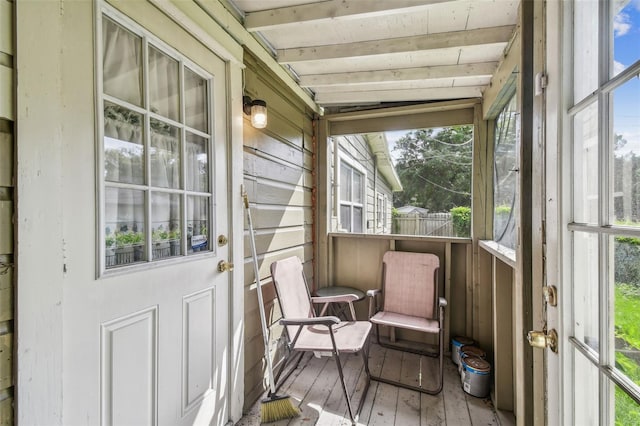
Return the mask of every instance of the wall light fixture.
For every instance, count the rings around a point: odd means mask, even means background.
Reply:
[[[253,100],[248,96],[243,96],[243,109],[244,113],[251,116],[251,123],[254,128],[262,129],[266,127],[267,123],[267,105],[265,101],[257,99]]]

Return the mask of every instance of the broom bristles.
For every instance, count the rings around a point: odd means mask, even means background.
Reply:
[[[274,422],[280,420],[298,417],[300,414],[297,408],[292,403],[288,396],[282,396],[274,395],[262,400],[261,406],[261,422],[264,423]]]

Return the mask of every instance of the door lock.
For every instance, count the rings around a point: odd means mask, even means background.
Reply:
[[[232,271],[234,267],[233,263],[224,261],[225,260],[222,260],[218,263],[217,268],[219,272],[221,272]]]
[[[543,349],[548,347],[550,349],[556,354],[558,350],[558,337],[557,333],[555,329],[551,329],[551,330],[547,332],[543,331],[529,331],[527,335],[527,339],[530,345],[535,348],[541,348]]]
[[[223,236],[222,234],[218,236],[218,245],[221,246],[221,247],[226,245],[227,243],[228,245],[228,239],[224,234]]]

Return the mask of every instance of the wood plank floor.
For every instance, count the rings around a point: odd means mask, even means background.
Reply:
[[[358,424],[363,425],[431,426],[501,425],[490,400],[473,397],[463,392],[456,367],[449,358],[445,358],[444,385],[442,392],[437,395],[422,394],[387,384],[372,381]],[[277,426],[292,425],[316,425],[327,426],[351,424],[337,371],[337,367],[333,358],[325,357],[319,359],[306,354],[300,365],[283,386],[280,393],[288,395],[301,412],[301,417],[270,423]],[[370,367],[374,375],[382,372],[383,377],[411,382],[418,384],[418,370],[422,368],[422,377],[426,379],[425,387],[429,387],[437,368],[437,359],[391,350],[372,344],[370,354]],[[360,355],[346,354],[341,357],[348,389],[353,393],[352,399],[355,408],[359,402],[364,385],[362,359]],[[260,425],[260,401],[258,401],[236,425],[243,426]]]

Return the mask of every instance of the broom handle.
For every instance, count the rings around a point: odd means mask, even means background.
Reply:
[[[264,355],[266,359],[269,378],[270,394],[275,394],[275,384],[273,374],[273,369],[272,362],[269,351],[269,344],[266,317],[260,280],[254,232],[248,197],[243,185],[242,190],[242,194],[247,215],[249,230],[249,237],[251,248],[253,263],[255,279],[257,287],[257,292],[260,316],[265,351]]]

